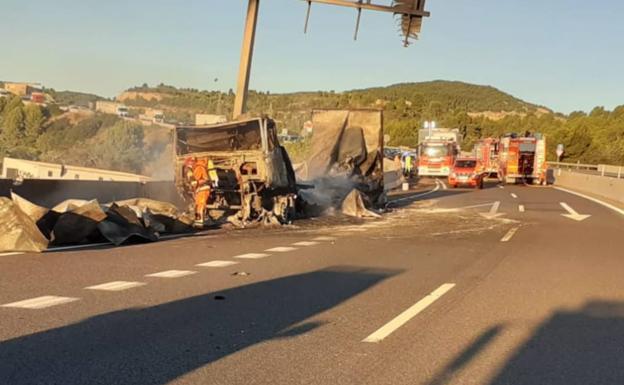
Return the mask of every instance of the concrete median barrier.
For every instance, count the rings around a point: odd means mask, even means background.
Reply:
[[[617,202],[624,203],[624,179],[620,179],[597,175],[588,174],[561,169],[553,169],[554,185],[569,188],[585,193],[597,195]]]
[[[183,207],[183,202],[179,196],[172,181],[141,182],[128,182],[53,180],[27,179],[18,184],[9,179],[0,179],[0,196],[10,197],[11,191],[38,205],[46,207],[52,207],[67,199],[82,199],[87,200],[96,199],[101,203],[123,200],[133,198],[148,198],[156,200],[171,202],[179,207]]]

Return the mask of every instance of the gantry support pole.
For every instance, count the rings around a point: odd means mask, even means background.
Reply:
[[[260,0],[249,0],[245,28],[243,39],[237,87],[235,98],[233,113],[233,119],[237,119],[241,115],[246,112],[246,107],[248,92],[252,59],[257,21],[259,4]]]

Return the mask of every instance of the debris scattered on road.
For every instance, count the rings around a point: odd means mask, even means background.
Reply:
[[[230,275],[234,276],[247,276],[251,275],[250,273],[243,271],[239,271],[241,272],[235,272]]]
[[[0,251],[17,251],[40,252],[48,248],[48,245],[69,245],[108,241],[115,245],[133,242],[150,242],[157,241],[162,233],[173,234],[192,231],[192,221],[183,214],[178,213],[177,209],[169,203],[143,199],[114,202],[102,205],[96,200],[89,201],[79,200],[67,200],[50,209],[36,205],[13,193],[12,199],[0,198]]]
[[[41,233],[38,229],[34,219],[28,216],[25,212],[21,210],[18,204],[5,197],[0,197],[0,252],[11,251],[40,252],[46,249],[48,245],[48,241]]]

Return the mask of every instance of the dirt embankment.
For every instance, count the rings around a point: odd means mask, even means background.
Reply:
[[[130,100],[135,100],[140,98],[145,100],[152,101],[161,101],[165,97],[162,93],[154,92],[144,92],[130,91],[126,91],[122,93],[117,97],[117,101],[124,102]]]

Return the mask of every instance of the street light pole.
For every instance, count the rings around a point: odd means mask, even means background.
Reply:
[[[241,115],[246,112],[246,108],[249,85],[251,67],[254,45],[259,5],[260,0],[249,0],[245,28],[243,39],[237,87],[234,104],[233,115],[233,119],[237,119]]]

